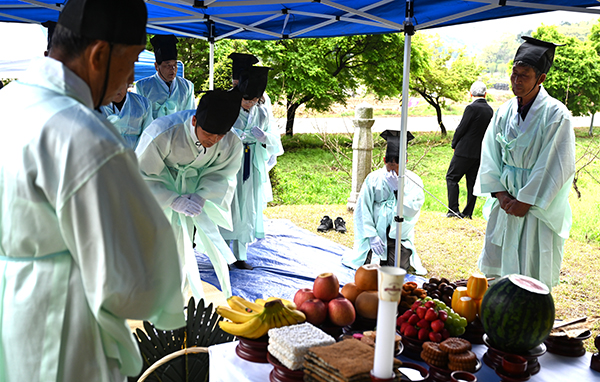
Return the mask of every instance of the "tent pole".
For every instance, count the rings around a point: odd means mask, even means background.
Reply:
[[[209,58],[209,90],[214,90],[214,44],[215,44],[214,40],[209,42],[210,49]]]
[[[411,38],[414,33],[414,26],[411,21],[414,15],[413,6],[413,0],[406,0],[406,18],[404,22],[404,32],[405,36],[404,51],[403,74],[402,99],[401,129],[399,149],[399,164],[397,206],[397,212],[394,219],[397,223],[396,232],[396,240],[395,257],[393,266],[400,267],[402,229],[403,215],[404,185],[406,162],[406,156],[408,109],[409,87],[410,62],[411,48]]]

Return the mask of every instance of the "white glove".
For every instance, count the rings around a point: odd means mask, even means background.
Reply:
[[[388,171],[386,174],[385,179],[387,183],[392,190],[393,191],[397,191],[398,187],[398,175],[395,171],[391,170],[393,171]]]
[[[206,200],[195,193],[190,193],[192,194],[187,194],[183,195],[183,196],[200,205],[202,211]]]
[[[178,213],[182,213],[188,216],[193,217],[200,214],[202,211],[202,206],[188,197],[188,195],[184,195],[182,196],[178,196],[171,204],[171,208]]]
[[[263,130],[262,130],[256,126],[254,126],[253,128],[252,126],[251,132],[258,141],[262,143],[265,143],[267,139],[266,135]]]
[[[385,251],[385,247],[383,242],[380,238],[379,236],[369,237],[370,246],[372,250],[376,255],[381,256],[383,255]]]

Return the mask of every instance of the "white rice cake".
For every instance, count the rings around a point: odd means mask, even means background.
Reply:
[[[304,324],[293,325],[270,329],[268,333],[269,335],[269,345],[268,350],[274,356],[283,364],[290,369],[293,370],[300,368],[304,360],[304,356],[308,353],[308,349],[312,347],[330,345],[336,343],[335,339],[310,323],[302,323]]]

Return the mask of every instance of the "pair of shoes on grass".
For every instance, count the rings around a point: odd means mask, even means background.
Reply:
[[[446,214],[447,219],[448,218],[459,218],[466,219],[464,218],[472,219],[472,216],[470,215],[466,215],[462,213],[457,213],[450,211]]]
[[[342,217],[337,217],[334,222],[329,216],[325,215],[321,220],[319,225],[317,231],[321,232],[325,232],[335,228],[336,231],[340,233],[346,233],[346,229],[345,222]]]

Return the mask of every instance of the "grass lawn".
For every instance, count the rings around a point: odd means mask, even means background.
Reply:
[[[343,135],[333,136],[297,135],[291,138],[283,136],[283,143],[286,151],[272,172],[275,200],[264,213],[269,218],[282,218],[290,220],[302,228],[315,232],[321,218],[328,214],[333,220],[340,215],[347,223],[347,234],[339,234],[334,231],[318,234],[349,247],[353,247],[353,215],[345,208],[351,189],[351,137]],[[452,153],[450,146],[452,133],[442,139],[437,133],[417,133],[408,150],[409,159],[407,167],[422,177],[426,190],[425,201],[418,224],[415,229],[415,244],[429,277],[436,276],[454,280],[466,278],[477,269],[477,260],[483,244],[486,224],[480,211],[485,199],[479,198],[472,220],[449,219],[445,217],[446,190],[445,175]],[[555,301],[557,318],[568,319],[584,316],[589,318],[600,317],[600,303],[598,299],[600,288],[600,226],[598,221],[600,201],[600,168],[596,155],[600,146],[598,139],[586,137],[587,128],[577,129],[577,167],[579,171],[577,185],[580,197],[573,187],[569,200],[573,210],[573,225],[570,238],[566,241],[560,284],[551,291]],[[374,168],[381,167],[381,138],[374,136],[375,148],[373,154]],[[588,351],[596,351],[592,341],[600,331],[600,323],[596,322],[592,337],[585,344]],[[466,200],[466,187],[463,180],[461,187],[461,206]]]

